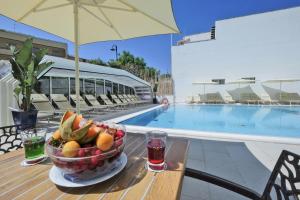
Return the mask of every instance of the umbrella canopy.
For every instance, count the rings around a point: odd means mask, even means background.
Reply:
[[[296,82],[300,81],[300,79],[294,79],[288,78],[286,79],[282,78],[280,79],[272,79],[264,81],[263,83],[279,83],[280,96],[279,98],[281,101],[282,97],[282,83],[287,83]]]
[[[238,100],[240,100],[240,95],[241,97],[240,92],[240,85],[243,84],[253,84],[257,81],[254,80],[244,79],[239,79],[237,80],[226,82],[226,84],[238,84]]]
[[[79,0],[8,0],[0,0],[0,14],[22,23],[38,28],[69,40],[75,43],[76,92],[77,100],[79,99],[79,64],[78,45],[99,41],[119,40],[149,35],[173,33],[178,33],[179,31],[173,16],[171,0]],[[79,104],[76,104],[77,112],[79,112]]]
[[[203,85],[203,93],[205,98],[207,99],[206,96],[206,90],[205,92],[206,85],[216,85],[219,83],[212,81],[199,81],[191,83],[194,85]]]

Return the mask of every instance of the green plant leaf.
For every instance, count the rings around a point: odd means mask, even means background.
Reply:
[[[36,52],[35,51],[34,58],[35,66],[38,66],[42,60],[45,55],[47,54],[48,50],[49,49],[42,49],[40,50]],[[36,68],[35,70],[37,70]]]
[[[28,65],[27,70],[28,68],[27,74],[27,78],[26,80],[28,85],[31,86],[32,84],[33,79],[34,75],[34,61],[30,61],[32,62]]]
[[[24,69],[17,64],[19,63],[15,62],[16,61],[12,58],[9,59],[11,60],[9,60],[11,64],[12,70],[12,74],[15,79],[21,82],[23,82],[24,78]]]
[[[15,56],[15,59],[17,63],[25,69],[26,69],[29,64],[31,63],[32,57],[32,47],[33,47],[32,43],[33,39],[31,38],[30,38],[26,40],[21,48],[17,53]]]
[[[20,87],[16,87],[14,90],[15,95],[18,96],[19,96],[21,92],[21,88]]]

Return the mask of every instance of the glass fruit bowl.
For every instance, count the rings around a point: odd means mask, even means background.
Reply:
[[[53,138],[48,139],[46,143],[46,150],[48,155],[54,164],[62,173],[65,178],[74,182],[79,180],[90,179],[102,176],[109,173],[114,169],[121,165],[119,158],[125,146],[126,138],[126,130],[122,138],[115,138],[114,142],[112,146],[109,150],[105,151],[101,151],[97,146],[93,146],[90,144],[82,145],[82,147],[72,150],[70,149],[67,153],[63,148],[52,146],[51,142]],[[63,156],[67,154],[73,156]]]

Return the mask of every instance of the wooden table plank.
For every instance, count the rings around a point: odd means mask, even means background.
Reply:
[[[108,191],[112,188],[114,184],[118,182],[124,175],[124,171],[125,171],[131,168],[136,161],[140,156],[141,152],[143,153],[145,143],[144,145],[143,141],[144,143],[144,138],[141,138],[143,139],[139,142],[140,144],[136,150],[131,155],[127,155],[128,157],[128,162],[125,168],[122,173],[120,173],[115,179],[114,177],[112,181],[108,181],[108,187],[103,188],[101,184],[99,184],[90,191],[89,192],[89,193],[85,195],[82,199],[96,199],[103,198]]]
[[[149,171],[143,167],[142,172],[139,173],[142,174],[144,173],[144,177],[138,178],[132,184],[125,192],[127,193],[122,196],[122,199],[126,199],[130,200],[137,199],[143,199],[148,187],[151,186],[153,180],[154,180],[156,173]],[[166,154],[166,156],[169,152],[174,141],[175,140],[171,139],[167,142]],[[147,158],[146,154],[144,158],[144,163],[146,163],[147,159]]]
[[[185,168],[185,165],[188,146],[188,140],[176,140],[173,144],[166,158],[166,160],[168,167],[166,171],[157,174],[152,184],[150,189],[145,198],[145,199],[149,200],[166,199],[179,199],[181,190],[181,185],[182,179],[184,175],[183,172]]]
[[[187,140],[180,140],[171,138],[166,149],[166,161],[169,165],[169,169],[161,173],[156,173],[146,170],[144,166],[146,162],[146,153],[145,136],[138,134],[128,134],[126,144],[124,151],[128,157],[128,162],[125,168],[121,173],[109,180],[102,183],[87,187],[81,188],[69,188],[59,187],[53,184],[48,178],[49,170],[52,166],[52,163],[48,164],[41,164],[29,167],[21,167],[20,163],[24,158],[24,151],[20,150],[5,154],[0,156],[0,171],[5,173],[0,175],[0,199],[73,199],[128,199],[132,200],[145,198],[146,199],[176,199],[180,195],[181,181],[184,172],[187,147]]]
[[[67,188],[56,186],[55,187],[54,183],[50,190],[48,191],[43,194],[37,194],[35,195],[39,195],[39,199],[55,199],[59,198],[62,199],[64,198],[75,199],[82,194],[89,190],[95,186],[91,186],[82,188]],[[130,154],[131,150],[135,145],[135,143],[139,140],[141,140],[141,137],[130,137],[131,140],[128,141],[128,145],[126,144],[124,151],[125,153]]]

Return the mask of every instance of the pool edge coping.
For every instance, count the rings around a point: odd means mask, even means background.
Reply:
[[[167,132],[169,136],[180,137],[184,137],[188,138],[214,140],[228,141],[245,142],[249,141],[262,142],[276,143],[281,144],[285,144],[300,145],[300,139],[296,138],[285,137],[267,136],[252,135],[244,134],[243,135],[234,133],[222,132],[218,132],[198,131],[182,129],[173,129],[153,127],[137,126],[129,125],[125,125],[127,131],[130,132],[144,134],[149,131],[158,130]],[[106,122],[118,123],[137,116],[156,109],[164,106],[163,105],[159,105],[151,108],[136,112],[126,115],[108,120]]]

